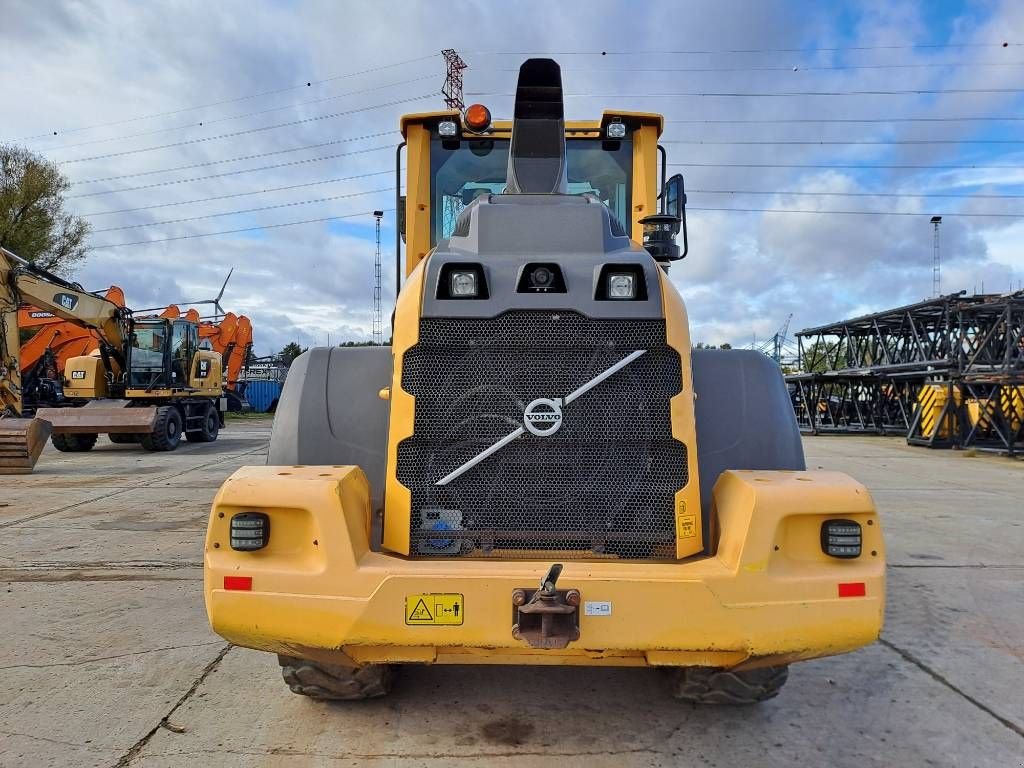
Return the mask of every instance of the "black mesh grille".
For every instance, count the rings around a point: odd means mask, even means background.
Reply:
[[[592,320],[575,313],[515,311],[490,319],[421,319],[419,343],[405,353],[401,387],[416,397],[414,434],[398,446],[397,477],[412,492],[411,555],[534,557],[537,550],[556,551],[563,557],[673,558],[675,552],[674,493],[687,483],[687,448],[671,436],[669,399],[681,390],[681,358],[667,343],[663,320]],[[444,487],[435,482],[523,424],[524,408],[536,398],[563,398],[637,349],[646,353],[564,408],[560,430],[545,438],[526,433]]]

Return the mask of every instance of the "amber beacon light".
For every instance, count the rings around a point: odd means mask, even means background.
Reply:
[[[487,107],[481,104],[473,104],[466,110],[465,117],[465,122],[468,128],[475,132],[481,132],[485,130],[490,126],[491,120],[491,114]]]

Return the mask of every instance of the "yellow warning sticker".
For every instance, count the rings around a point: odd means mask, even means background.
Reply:
[[[462,625],[464,620],[463,595],[454,593],[408,594],[405,599],[405,621],[407,625]]]
[[[693,538],[697,536],[696,519],[696,515],[692,514],[687,514],[686,507],[686,502],[682,499],[677,499],[676,506],[676,533],[678,539]]]

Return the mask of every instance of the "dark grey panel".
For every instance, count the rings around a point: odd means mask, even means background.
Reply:
[[[778,366],[763,354],[748,350],[697,350],[692,353],[692,368],[696,397],[695,414],[702,509],[710,512],[713,486],[722,471],[729,469],[804,470],[805,466],[801,440],[791,402]]]
[[[320,465],[355,464],[361,467],[369,479],[375,510],[382,503],[386,465],[388,404],[378,397],[379,390],[390,385],[392,373],[391,347],[364,347],[360,348],[314,348],[295,359],[291,367],[276,411],[268,458],[269,465]]]
[[[462,213],[458,230],[466,234],[441,241],[427,262],[422,317],[493,317],[510,309],[539,310],[572,310],[593,318],[627,319],[657,319],[663,317],[658,266],[650,255],[626,237],[614,235],[609,210],[597,200],[580,196],[538,195],[495,195],[480,198]],[[597,301],[594,297],[601,266],[608,264],[640,264],[646,277],[647,301]],[[437,299],[437,284],[443,265],[450,263],[475,263],[483,266],[490,296],[485,300]],[[520,270],[529,262],[552,262],[560,265],[566,284],[566,293],[516,293]]]

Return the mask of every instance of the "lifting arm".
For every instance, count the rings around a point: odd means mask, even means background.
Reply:
[[[124,350],[128,339],[130,312],[111,301],[86,291],[81,287],[36,266],[0,246],[0,409],[20,413],[22,409],[22,398],[19,354],[20,346],[17,317],[19,305],[24,302],[51,313],[58,317],[96,331],[100,337],[101,348],[123,367]]]

